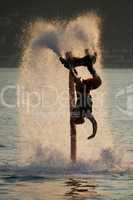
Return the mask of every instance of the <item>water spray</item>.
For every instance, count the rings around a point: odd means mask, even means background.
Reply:
[[[20,69],[19,85],[23,87],[27,94],[34,91],[40,95],[40,98],[36,98],[36,95],[30,95],[32,103],[35,105],[36,101],[41,101],[35,106],[29,106],[28,112],[25,104],[19,108],[19,116],[21,139],[22,141],[19,147],[21,152],[20,155],[21,160],[25,163],[40,163],[44,165],[60,166],[67,165],[70,161],[70,157],[74,162],[77,160],[83,160],[88,161],[93,159],[96,160],[100,157],[101,149],[112,146],[112,136],[102,132],[102,124],[106,117],[102,106],[99,101],[102,91],[98,92],[95,96],[95,106],[94,111],[100,125],[99,132],[95,140],[88,142],[86,139],[91,129],[90,124],[86,123],[80,126],[79,124],[77,131],[75,126],[72,122],[70,113],[72,109],[72,104],[71,100],[74,99],[74,84],[68,70],[64,69],[59,61],[59,57],[65,54],[68,50],[72,51],[75,56],[83,56],[85,48],[94,49],[98,52],[98,57],[96,66],[99,74],[101,71],[100,67],[101,65],[100,55],[101,50],[99,45],[100,37],[99,18],[96,14],[89,13],[71,20],[67,22],[65,26],[59,21],[56,23],[42,21],[38,21],[31,26],[29,32],[30,38],[28,44],[23,46],[24,47]],[[86,70],[78,69],[83,79],[86,75]],[[101,134],[103,134],[104,139],[101,139]],[[97,145],[93,145],[95,141]],[[76,29],[75,27],[80,27]]]

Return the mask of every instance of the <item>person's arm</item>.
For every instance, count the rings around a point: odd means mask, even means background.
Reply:
[[[86,139],[90,139],[94,138],[97,132],[97,122],[93,115],[90,113],[87,115],[87,117],[90,121],[92,123],[93,131],[92,135],[91,135]]]

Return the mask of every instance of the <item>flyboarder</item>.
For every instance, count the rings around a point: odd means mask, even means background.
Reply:
[[[96,71],[93,66],[95,64],[97,56],[97,54],[95,51],[93,55],[91,55],[89,54],[89,50],[87,49],[85,49],[85,56],[81,58],[73,57],[73,56],[71,52],[67,52],[65,55],[66,57],[66,59],[65,59],[61,57],[60,58],[61,63],[68,69],[70,70],[73,77],[73,79],[75,83],[75,85],[77,97],[76,107],[73,108],[73,111],[71,115],[71,119],[75,124],[79,124],[84,123],[84,119],[85,117],[90,120],[91,124],[92,122],[93,131],[92,135],[89,136],[88,139],[94,138],[97,132],[97,122],[95,118],[92,113],[92,98],[90,94],[90,91],[99,88],[102,83],[101,78],[97,75]],[[86,66],[92,76],[92,78],[85,79],[81,80],[81,78],[77,76],[79,75],[78,74],[75,68],[79,66]]]

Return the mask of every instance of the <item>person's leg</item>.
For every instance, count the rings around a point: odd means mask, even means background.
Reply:
[[[89,119],[92,124],[93,130],[92,136],[91,134],[87,139],[91,139],[94,138],[97,132],[97,122],[93,115],[91,114],[93,113],[87,112],[86,114],[86,118]]]

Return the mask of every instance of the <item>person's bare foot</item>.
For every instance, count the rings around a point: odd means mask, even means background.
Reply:
[[[94,138],[95,136],[96,135],[92,135],[87,138],[88,140]]]

